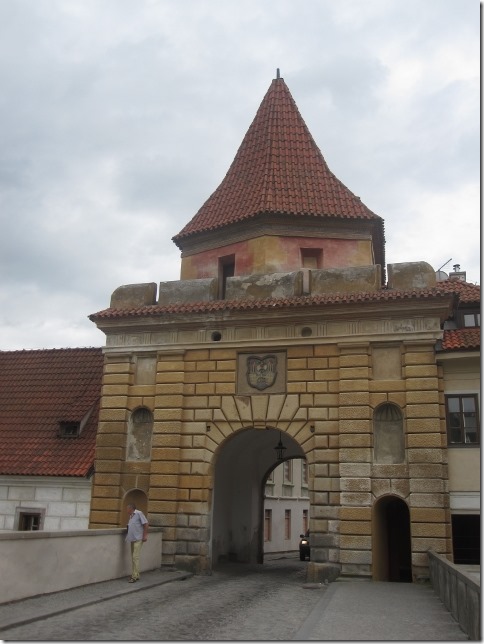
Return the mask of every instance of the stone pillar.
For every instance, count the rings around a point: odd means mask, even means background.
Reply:
[[[126,424],[128,412],[128,400],[129,388],[133,378],[131,356],[126,354],[105,355],[105,360],[102,385],[102,394],[96,445],[95,475],[93,480],[89,528],[98,528],[119,527],[122,522],[121,509],[122,487],[122,476],[126,443]]]
[[[371,413],[369,387],[370,368],[369,344],[340,345],[339,376],[339,404],[341,509],[340,516],[340,556],[342,575],[367,577],[371,575],[371,508],[372,504],[371,485],[372,440],[371,429]]]
[[[308,571],[308,580],[328,579],[328,564],[339,571],[339,512],[340,502],[339,467],[338,404],[338,377],[339,349],[334,345],[316,345],[312,356],[308,357],[308,366],[314,370],[307,379],[307,391],[313,398],[313,407],[309,411],[309,422],[313,423],[314,433],[313,451],[308,454],[310,481],[310,499],[311,515],[310,526],[311,560]],[[334,571],[329,577],[334,578]]]
[[[404,361],[404,371],[407,393],[406,419],[407,427],[407,447],[410,489],[409,499],[411,527],[413,578],[428,577],[428,560],[427,551],[431,548],[436,552],[445,556],[452,556],[450,512],[448,490],[447,451],[447,440],[443,399],[443,385],[436,362],[433,344],[425,343],[408,343],[405,348]]]

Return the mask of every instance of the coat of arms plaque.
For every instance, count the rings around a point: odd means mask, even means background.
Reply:
[[[261,357],[253,355],[247,357],[247,381],[249,386],[261,391],[273,385],[277,375],[277,357],[272,354]]]

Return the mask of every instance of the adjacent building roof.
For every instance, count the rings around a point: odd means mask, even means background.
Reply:
[[[181,247],[182,240],[195,234],[215,230],[234,223],[250,219],[263,213],[330,218],[358,220],[373,220],[377,225],[376,243],[383,249],[383,220],[363,204],[329,169],[324,158],[309,131],[283,78],[275,78],[261,104],[223,181],[186,226],[172,239]]]
[[[462,328],[449,330],[445,330],[443,336],[441,350],[446,351],[480,350],[480,327],[471,327],[469,328]]]
[[[480,285],[466,282],[459,279],[452,279],[452,278],[437,283],[437,289],[448,292],[449,291],[456,293],[459,297],[459,302],[464,304],[480,304]]]
[[[0,475],[65,476],[86,477],[93,468],[103,365],[102,348],[81,349],[26,350],[0,352]],[[60,437],[60,422],[80,422],[90,413],[87,421],[78,437]]]

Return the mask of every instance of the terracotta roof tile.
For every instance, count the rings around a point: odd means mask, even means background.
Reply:
[[[248,299],[242,300],[217,300],[209,302],[181,303],[162,306],[156,305],[143,306],[131,309],[121,309],[109,308],[88,316],[93,321],[105,319],[115,319],[139,317],[166,316],[177,314],[206,313],[218,311],[271,310],[277,308],[285,308],[308,307],[322,305],[326,306],[367,302],[377,302],[454,296],[452,291],[434,288],[416,289],[409,291],[388,290],[384,289],[374,292],[336,293],[285,298]]]
[[[443,291],[453,292],[459,295],[459,301],[462,303],[480,303],[480,285],[470,283],[456,279],[448,279],[437,284],[436,288]]]
[[[472,327],[468,328],[462,328],[444,331],[442,343],[442,350],[448,351],[457,350],[476,350],[480,349],[480,327]]]
[[[300,114],[295,102],[282,78],[276,78],[272,83],[261,104],[223,181],[188,224],[173,239],[177,244],[186,237],[252,218],[261,213],[269,213],[371,220],[377,221],[381,228],[379,236],[383,239],[383,220],[370,210],[331,172]]]
[[[0,475],[65,476],[86,476],[93,466],[103,365],[103,354],[100,348],[83,349],[31,350],[0,352],[0,438],[2,446],[0,453]],[[81,421],[90,409],[92,413],[78,438],[62,438],[58,436],[60,421]]]

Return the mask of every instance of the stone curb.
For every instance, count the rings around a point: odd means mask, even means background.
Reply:
[[[128,584],[116,590],[106,591],[106,585],[118,581],[124,584],[126,578],[101,582],[54,593],[33,598],[26,598],[10,603],[0,604],[0,614],[6,610],[10,612],[9,621],[1,621],[0,626],[0,638],[1,631],[24,625],[66,613],[70,611],[96,604],[136,592],[145,590],[174,581],[181,581],[192,577],[193,573],[182,571],[161,572],[162,577],[155,581],[142,579],[140,583]],[[55,596],[62,595],[66,598],[66,593],[72,593],[72,601],[67,600],[66,605],[61,608],[55,608]],[[28,603],[40,599],[51,600],[53,605],[51,609],[33,606],[29,608]],[[90,588],[89,599],[76,599],[76,590]],[[17,606],[23,617],[13,617],[10,613],[14,613]]]

